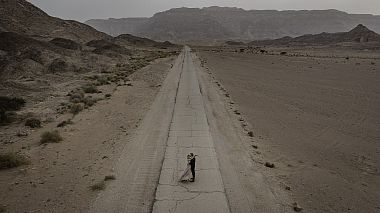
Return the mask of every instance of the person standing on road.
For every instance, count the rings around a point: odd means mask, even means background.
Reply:
[[[194,182],[195,180],[195,165],[196,159],[194,158],[198,155],[194,155],[193,153],[191,153],[189,154],[191,158],[190,162],[192,177],[190,180],[190,182]]]

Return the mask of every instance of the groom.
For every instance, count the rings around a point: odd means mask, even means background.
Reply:
[[[194,182],[195,180],[195,163],[196,159],[194,158],[198,155],[194,155],[193,153],[190,153],[191,158],[190,163],[191,168],[192,178],[190,181],[190,182]]]

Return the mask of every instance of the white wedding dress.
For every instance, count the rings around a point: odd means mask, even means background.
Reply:
[[[188,163],[186,168],[180,178],[179,181],[191,181],[189,180],[194,177],[192,177],[191,169],[191,165]]]

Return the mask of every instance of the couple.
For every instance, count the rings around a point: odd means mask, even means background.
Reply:
[[[187,181],[194,182],[195,180],[195,157],[198,156],[193,154],[193,153],[191,153],[187,155],[187,167],[181,176],[179,180],[180,181]],[[190,178],[189,176],[191,171],[192,177]]]

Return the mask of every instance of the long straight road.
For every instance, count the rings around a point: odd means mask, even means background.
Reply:
[[[218,92],[201,68],[198,58],[191,52],[190,48],[185,47],[175,62],[155,100],[132,140],[127,143],[119,160],[115,164],[114,169],[117,179],[108,185],[106,189],[97,196],[89,210],[90,213],[152,212],[157,213],[176,212],[180,213],[193,212],[201,213],[256,212],[287,212],[287,201],[281,197],[280,191],[270,186],[264,177],[253,163],[249,151],[250,144],[243,138],[247,136],[242,130],[240,124],[235,123],[236,117],[232,117],[227,111],[223,97]],[[196,162],[196,182],[178,182],[179,177],[186,167],[187,161],[186,157],[190,152],[198,155]]]
[[[188,212],[207,213],[217,213],[230,212],[222,180],[213,141],[205,112],[204,105],[194,64],[193,63],[190,50],[187,46],[185,49],[182,70],[175,102],[174,111],[170,127],[168,140],[166,148],[165,156],[157,189],[153,212],[173,212],[184,213]],[[196,182],[178,182],[179,177],[186,167],[186,157],[188,153],[193,153],[197,155],[196,163]]]

